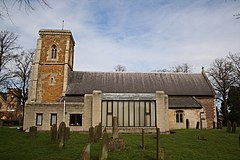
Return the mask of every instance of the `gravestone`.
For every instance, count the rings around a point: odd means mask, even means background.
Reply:
[[[51,127],[51,132],[50,130],[51,134],[51,143],[56,143],[57,141],[57,125],[55,124],[54,123]]]
[[[90,127],[89,130],[89,143],[94,143],[94,127]]]
[[[115,139],[119,138],[118,131],[118,122],[117,117],[113,117],[112,122],[113,125],[112,129],[113,135],[113,139]]]
[[[94,142],[97,142],[102,136],[102,126],[101,121],[96,127],[95,125],[94,134]]]
[[[145,136],[144,127],[142,130],[142,149],[145,150]]]
[[[236,133],[237,123],[235,122],[233,122],[232,127],[232,133]]]
[[[99,160],[106,160],[108,156],[108,145],[109,141],[108,136],[106,130],[106,128],[103,133],[103,137],[101,145],[101,151],[99,156]]]
[[[81,158],[81,160],[90,160],[90,147],[91,149],[90,145],[91,146],[89,142],[84,148]]]
[[[59,143],[58,144],[59,148],[64,148],[65,144],[65,140],[66,136],[65,138],[66,134],[66,126],[64,122],[61,122],[58,129],[58,139]]]
[[[228,121],[227,124],[227,132],[230,133],[231,133],[231,129],[232,131],[231,126],[231,121]]]
[[[30,136],[34,138],[35,136],[36,138],[37,132],[37,127],[36,126],[32,126],[31,128],[30,126],[29,132]]]

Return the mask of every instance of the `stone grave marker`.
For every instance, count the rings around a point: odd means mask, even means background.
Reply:
[[[31,128],[30,126],[29,132],[30,136],[34,138],[35,136],[36,138],[37,132],[37,127],[36,126],[32,126]]]
[[[104,129],[102,141],[101,146],[101,150],[99,158],[99,160],[106,160],[108,156],[108,145],[109,141],[108,136],[106,130],[107,129]]]
[[[50,130],[51,136],[51,143],[56,143],[57,141],[57,125],[55,124],[54,123],[51,127],[51,132]]]
[[[118,122],[117,117],[113,117],[112,122],[113,127],[112,128],[113,135],[113,139],[115,139],[119,138],[118,131]]]
[[[89,142],[84,148],[81,158],[81,160],[90,160],[90,147],[91,149],[90,145],[91,146]]]

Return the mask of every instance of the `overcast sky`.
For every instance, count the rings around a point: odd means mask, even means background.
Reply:
[[[206,69],[217,58],[224,58],[229,52],[236,53],[240,52],[240,20],[233,16],[240,12],[240,1],[228,0],[59,0],[55,1],[47,0],[51,8],[34,5],[37,8],[33,11],[26,11],[22,8],[20,11],[17,7],[9,7],[9,13],[11,18],[0,19],[0,30],[6,30],[14,32],[20,36],[18,42],[26,49],[35,49],[38,36],[39,29],[62,29],[62,20],[65,20],[64,29],[71,30],[76,43],[75,50],[75,59],[74,70],[93,71],[113,71],[114,66],[118,64],[124,65],[128,71],[135,72],[149,72],[158,69],[169,68],[179,64],[186,63],[191,64],[194,68],[194,72],[200,72],[203,65]]]

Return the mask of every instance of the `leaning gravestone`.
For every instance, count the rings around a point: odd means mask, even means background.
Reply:
[[[109,141],[108,136],[106,130],[107,129],[104,129],[102,142],[101,147],[101,151],[99,156],[99,160],[106,160],[108,156],[108,145]]]
[[[36,138],[37,132],[37,127],[36,126],[32,126],[31,128],[30,126],[29,132],[30,136],[34,138],[35,136]]]
[[[56,143],[57,141],[57,126],[58,125],[54,124],[51,126],[51,143]]]
[[[59,143],[58,144],[59,148],[64,148],[65,144],[66,134],[66,126],[64,122],[61,122],[58,129],[58,139]]]
[[[84,148],[82,155],[81,160],[90,160],[90,143],[88,143]]]
[[[96,127],[95,125],[94,134],[94,142],[97,142],[102,136],[102,126],[101,121]]]

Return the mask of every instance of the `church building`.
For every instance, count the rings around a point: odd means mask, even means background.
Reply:
[[[24,111],[24,124],[23,129],[25,130],[32,126],[36,126],[40,130],[49,130],[53,124],[59,125],[63,120],[71,131],[88,131],[91,126],[96,126],[100,122],[110,130],[113,117],[117,117],[120,132],[139,132],[143,127],[148,132],[155,131],[155,127],[159,127],[161,132],[168,132],[173,129],[188,128],[212,128],[216,121],[215,92],[203,70],[201,73],[167,73],[151,72],[147,73],[133,72],[97,72],[75,71],[73,69],[75,41],[70,30],[57,30],[43,29],[39,31],[39,37],[32,67],[28,101]]]

